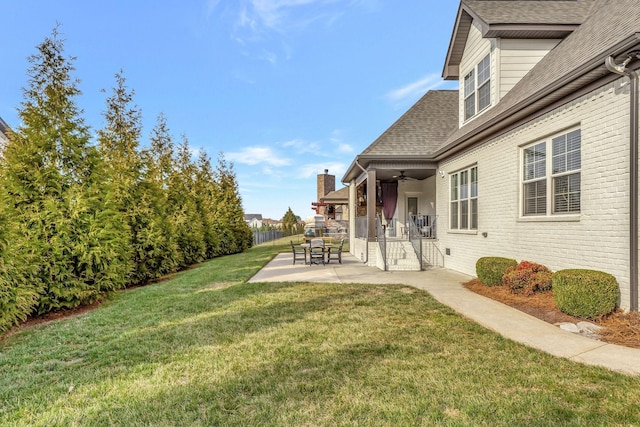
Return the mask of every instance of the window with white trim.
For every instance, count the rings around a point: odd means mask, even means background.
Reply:
[[[577,129],[567,133],[561,134],[523,148],[522,203],[522,212],[524,216],[539,216],[580,213],[581,195],[581,130]],[[547,153],[551,153],[551,160],[549,163]]]
[[[477,230],[478,226],[478,176],[477,165],[450,175],[450,230]]]
[[[464,116],[466,120],[476,115],[476,113],[481,111],[490,105],[491,101],[490,90],[490,54],[487,54],[464,78]]]

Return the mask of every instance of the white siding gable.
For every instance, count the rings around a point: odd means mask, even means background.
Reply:
[[[556,39],[501,39],[499,42],[499,76],[498,89],[500,99],[521,79],[552,49],[562,40]]]
[[[459,83],[460,87],[459,94],[459,126],[462,127],[465,122],[464,99],[464,77],[477,66],[482,59],[494,49],[496,43],[495,39],[487,39],[483,38],[478,25],[475,21],[470,29],[465,46],[465,49],[460,64],[460,72]],[[496,73],[495,60],[495,55],[491,54],[491,105],[495,105],[496,93],[495,77]],[[471,118],[468,121],[478,116],[477,114]]]

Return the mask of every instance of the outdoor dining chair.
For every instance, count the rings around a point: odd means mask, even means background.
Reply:
[[[295,246],[292,240],[290,241],[293,254],[293,263],[295,266],[296,260],[303,260],[306,265],[307,260],[306,253],[306,249],[302,247],[298,246],[298,247]]]
[[[340,242],[339,246],[336,248],[332,247],[328,249],[327,262],[328,264],[333,259],[338,261],[341,265],[342,263],[342,253],[344,241],[344,239],[343,238]]]
[[[324,241],[321,239],[313,239],[310,241],[309,256],[309,263],[310,265],[314,263],[317,264],[322,263],[324,266],[325,262],[325,252]]]

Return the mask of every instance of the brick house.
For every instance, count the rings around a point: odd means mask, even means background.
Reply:
[[[640,66],[640,8],[637,0],[492,1],[486,0],[462,0],[459,7],[443,69],[443,79],[460,81],[459,91],[431,91],[356,158],[342,179],[349,184],[350,203],[359,207],[350,214],[352,253],[369,263],[388,268],[394,240],[409,240],[413,244],[403,246],[404,253],[418,257],[421,265],[439,265],[475,276],[475,263],[481,256],[501,256],[543,263],[553,270],[569,268],[591,268],[614,274],[620,286],[620,307],[638,310],[638,105],[637,70]],[[426,236],[414,220],[431,221]],[[388,240],[383,251],[380,244],[382,233]]]

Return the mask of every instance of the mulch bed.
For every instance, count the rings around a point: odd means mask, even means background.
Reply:
[[[555,302],[552,292],[535,294],[531,296],[525,296],[512,293],[507,286],[494,286],[490,287],[483,284],[476,278],[463,285],[468,289],[476,293],[503,303],[552,324],[564,322],[577,323],[581,321],[588,321],[604,328],[600,335],[600,340],[609,343],[635,348],[640,348],[640,312],[625,312],[618,310],[600,319],[590,320],[574,317],[560,311]]]

